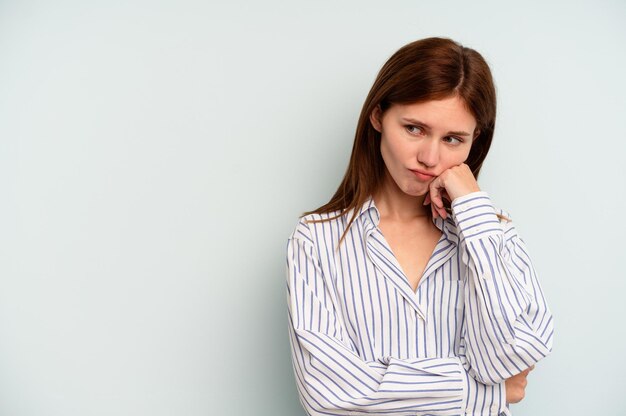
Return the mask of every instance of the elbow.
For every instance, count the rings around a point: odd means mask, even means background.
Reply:
[[[470,356],[465,356],[466,361],[464,365],[465,368],[469,377],[482,384],[487,385],[495,385],[501,383],[504,379],[496,369],[484,362],[470,358]]]
[[[526,354],[520,354],[518,348],[508,343],[499,345],[490,351],[482,351],[482,354],[472,350],[473,360],[468,359],[469,368],[468,373],[471,377],[480,383],[490,386],[499,384],[516,374],[521,372],[535,363],[540,357],[536,356],[532,357]]]
[[[485,385],[496,385],[500,383],[506,379],[497,374],[493,374],[493,372],[490,372],[485,369],[481,371],[477,371],[471,368],[469,375],[476,380],[476,381]]]

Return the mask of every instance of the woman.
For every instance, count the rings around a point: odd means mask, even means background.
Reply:
[[[302,216],[287,244],[287,283],[290,339],[296,381],[302,405],[310,415],[490,415],[509,414],[508,404],[522,400],[528,372],[552,350],[553,322],[528,253],[507,212],[495,208],[488,194],[480,189],[476,180],[491,143],[495,127],[496,95],[489,67],[479,53],[446,38],[428,38],[405,45],[385,63],[364,103],[347,172],[335,195],[323,206]]]

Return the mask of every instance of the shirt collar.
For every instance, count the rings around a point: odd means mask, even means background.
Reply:
[[[361,216],[364,216],[368,221],[373,222],[373,226],[377,226],[380,220],[380,214],[371,195],[364,202],[357,210],[354,220],[355,224],[359,220]],[[353,208],[347,212],[347,219],[350,220],[355,210]],[[370,215],[364,215],[368,213]]]
[[[372,227],[377,228],[380,220],[380,214],[378,209],[375,204],[372,196],[369,196],[358,210],[354,222],[356,223],[360,222],[359,218],[363,215],[364,219],[363,224],[369,225],[368,229]],[[445,220],[440,217],[431,219],[438,229],[441,230],[447,240],[456,245],[458,245],[458,240],[459,242],[457,227],[452,215],[449,214]],[[351,218],[353,210],[350,210],[348,214],[348,220]]]
[[[457,227],[452,215],[448,214],[447,218],[445,220],[440,217],[436,218],[433,218],[433,222],[442,232],[447,240],[456,245],[458,245],[459,240]]]

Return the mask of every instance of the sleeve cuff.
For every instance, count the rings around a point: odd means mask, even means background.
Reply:
[[[499,220],[496,214],[496,210],[488,194],[484,191],[478,191],[459,197],[455,198],[452,202],[451,206],[453,218],[462,239],[471,239],[477,237],[482,237],[486,235],[502,233],[503,229]]]
[[[398,359],[394,357],[383,357],[378,360],[388,365],[387,371],[384,375],[377,392],[393,393],[394,397],[411,399],[431,397],[445,398],[452,401],[461,402],[464,396],[464,388],[465,382],[463,376],[465,372],[458,358],[420,358],[405,360]]]
[[[504,382],[493,385],[486,385],[477,381],[469,374],[465,371],[465,379],[464,400],[463,404],[464,414],[478,415],[483,416],[498,416],[505,415],[510,416],[506,403],[506,394]]]

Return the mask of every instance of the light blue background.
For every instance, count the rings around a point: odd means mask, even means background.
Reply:
[[[0,414],[9,416],[162,415],[301,415],[291,367],[287,334],[284,263],[286,240],[301,213],[329,200],[345,171],[361,105],[381,65],[400,46],[424,36],[448,36],[480,51],[492,66],[499,102],[495,140],[479,182],[497,204],[511,213],[529,247],[557,322],[554,352],[530,375],[526,401],[513,407],[515,415],[625,415],[626,274],[622,264],[624,256],[626,80],[626,4],[622,1],[541,2],[299,1],[228,2],[184,1],[0,1]]]

